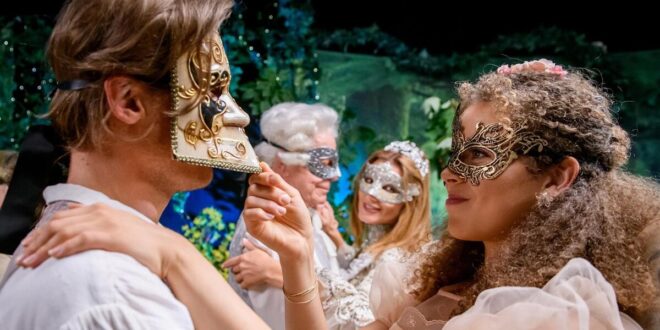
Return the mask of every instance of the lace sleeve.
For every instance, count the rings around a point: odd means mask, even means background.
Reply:
[[[338,272],[340,276],[343,280],[350,281],[365,270],[372,266],[374,262],[373,256],[367,252],[362,252],[358,257],[353,259],[345,268],[339,268]]]
[[[330,329],[336,324],[341,325],[349,323],[353,323],[358,326],[365,326],[375,320],[369,306],[369,288],[371,284],[371,278],[373,274],[368,274],[356,287],[344,279],[338,274],[326,268],[318,270],[318,279],[325,290],[322,301]]]

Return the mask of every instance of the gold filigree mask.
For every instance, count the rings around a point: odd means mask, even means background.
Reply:
[[[479,122],[476,126],[476,133],[466,140],[459,127],[455,125],[453,131],[451,155],[448,165],[449,169],[473,185],[478,185],[482,179],[496,179],[520,154],[524,155],[533,150],[540,152],[548,145],[547,141],[527,131],[527,127],[524,123],[507,126],[501,123],[485,124]]]
[[[171,82],[172,104],[173,110],[181,114],[172,119],[171,135],[173,152],[175,159],[192,164],[230,170],[253,173],[260,172],[259,161],[244,131],[250,120],[248,116],[235,101],[228,91],[231,76],[228,61],[218,33],[213,33],[198,50],[185,53],[177,62],[177,66],[172,72]]]

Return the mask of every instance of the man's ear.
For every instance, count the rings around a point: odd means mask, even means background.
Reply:
[[[570,188],[575,181],[580,171],[580,164],[574,157],[568,156],[563,159],[560,163],[553,166],[548,170],[549,178],[548,182],[545,185],[544,190],[554,198],[566,190]]]
[[[277,153],[274,158],[271,165],[270,166],[273,170],[274,171],[282,176],[286,176],[286,175],[288,171],[288,166],[282,162],[282,161],[279,156],[279,153]]]
[[[146,110],[140,97],[143,90],[135,79],[125,76],[113,76],[104,80],[104,89],[107,102],[108,102],[110,115],[119,121],[128,125],[133,125],[137,123],[142,119],[146,117]]]

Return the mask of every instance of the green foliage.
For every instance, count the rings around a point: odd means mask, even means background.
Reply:
[[[341,51],[347,53],[362,53],[397,57],[401,57],[410,52],[410,48],[400,40],[386,33],[382,32],[376,24],[366,28],[357,28],[350,30],[336,30],[328,34],[322,35],[320,45],[324,49],[331,49]]]
[[[617,66],[609,60],[606,46],[602,43],[589,41],[584,34],[555,27],[541,27],[526,33],[520,33],[500,36],[491,42],[480,47],[478,51],[471,53],[459,53],[431,55],[424,49],[411,49],[399,40],[384,33],[376,26],[349,30],[338,30],[326,35],[320,43],[323,49],[338,51],[374,54],[391,57],[400,69],[414,72],[422,76],[431,77],[452,82],[465,79],[472,79],[487,70],[486,66],[496,67],[503,63],[510,63],[538,57],[549,57],[563,64],[594,69],[593,75],[599,74],[606,78],[607,82],[618,86],[626,82],[620,79]]]
[[[257,80],[244,84],[241,89],[243,90],[242,96],[246,104],[252,104],[252,114],[260,114],[267,110],[274,105],[283,102],[296,100],[296,91],[289,87],[285,87],[286,85],[295,86],[294,82],[287,80],[291,76],[283,72],[269,67],[262,70]],[[300,79],[298,71],[293,79]]]
[[[366,153],[368,154],[376,150],[385,146],[389,141],[383,137],[378,135],[377,132],[370,128],[359,124],[356,120],[355,112],[351,109],[347,109],[340,113],[341,118],[340,129],[341,134],[338,147],[341,162],[346,164],[353,162],[359,154]]]
[[[422,105],[425,116],[426,114],[427,126],[424,135],[426,141],[421,147],[426,154],[433,165],[445,164],[450,153],[451,145],[451,140],[452,124],[454,116],[458,103],[458,99],[450,99],[443,102],[437,95],[426,99]]]
[[[351,199],[349,198],[339,205],[337,206],[333,206],[335,218],[339,222],[339,227],[338,229],[344,240],[346,242],[349,244],[353,244],[354,239],[351,235],[348,229],[350,226],[350,203]]]
[[[235,228],[235,224],[231,223],[225,224],[222,219],[222,215],[220,211],[211,207],[207,207],[190,222],[182,227],[182,233],[214,266],[226,279],[228,276],[228,270],[221,267],[222,263],[229,258],[229,247]]]
[[[277,103],[289,101],[312,102],[319,99],[317,88],[321,74],[316,52],[316,40],[312,31],[313,13],[309,1],[300,1],[281,0],[268,3],[252,4],[249,11],[242,3],[237,5],[232,16],[220,31],[232,66],[232,80],[231,91],[235,93],[239,102],[255,116],[260,114]],[[251,25],[248,29],[246,21]]]

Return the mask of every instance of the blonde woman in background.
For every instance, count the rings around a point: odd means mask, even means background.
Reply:
[[[430,239],[429,165],[426,156],[412,141],[396,141],[370,155],[355,179],[350,219],[351,232],[355,240],[353,246],[346,244],[335,226],[326,226],[329,235],[338,247],[338,258],[341,269],[338,273],[326,268],[319,271],[319,280],[324,288],[322,300],[328,324],[331,329],[354,329],[373,322],[374,317],[369,305],[369,297],[375,267],[380,264],[401,259],[414,252]],[[324,213],[327,218],[333,216],[328,204]]]

